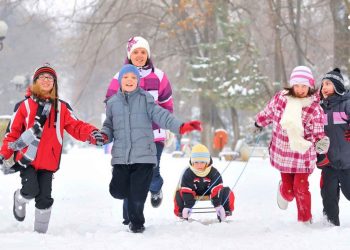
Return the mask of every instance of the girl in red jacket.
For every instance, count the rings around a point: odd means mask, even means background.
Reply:
[[[272,124],[272,138],[269,149],[270,159],[271,165],[281,172],[281,179],[278,189],[277,200],[278,204],[281,209],[287,209],[288,203],[290,203],[295,197],[298,211],[298,221],[303,222],[311,223],[312,216],[311,211],[311,195],[309,191],[309,186],[308,177],[313,171],[316,164],[316,153],[327,152],[329,145],[329,139],[325,136],[323,122],[323,112],[315,95],[315,82],[311,70],[305,66],[299,66],[294,68],[289,81],[290,87],[276,94],[264,109],[256,117],[256,121],[255,126],[260,130],[267,125]]]
[[[88,141],[93,144],[98,145],[102,145],[104,140],[101,134],[97,128],[76,118],[68,104],[58,99],[58,95],[57,76],[55,71],[48,63],[36,70],[33,77],[33,82],[27,94],[26,99],[17,104],[0,151],[0,165],[3,165],[3,160],[8,159],[14,154],[15,164],[12,168],[20,171],[22,188],[15,191],[14,195],[13,214],[18,221],[24,221],[26,213],[26,205],[30,200],[35,199],[35,216],[34,231],[41,233],[46,233],[50,219],[51,209],[54,200],[51,197],[53,173],[57,171],[59,167],[62,149],[63,135],[64,129],[79,141]]]

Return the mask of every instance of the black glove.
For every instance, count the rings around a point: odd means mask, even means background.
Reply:
[[[4,165],[3,164],[4,157],[1,155],[0,156],[0,166]]]
[[[316,164],[317,168],[322,169],[322,168],[330,166],[331,164],[328,158],[328,155],[326,154],[317,154],[317,160]]]
[[[258,134],[262,132],[263,128],[264,127],[259,126],[256,122],[254,123],[253,134]]]

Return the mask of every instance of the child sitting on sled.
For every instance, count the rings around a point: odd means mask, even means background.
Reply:
[[[175,205],[174,210],[175,215],[186,220],[188,220],[191,214],[193,208],[196,202],[196,196],[200,200],[204,198],[204,196],[209,196],[212,203],[216,211],[219,221],[224,221],[227,216],[231,215],[234,208],[234,200],[235,198],[233,193],[229,187],[223,187],[222,177],[216,168],[212,166],[212,160],[209,151],[205,145],[197,144],[192,148],[190,161],[190,165],[184,172],[181,178],[179,187],[175,194],[174,205]]]

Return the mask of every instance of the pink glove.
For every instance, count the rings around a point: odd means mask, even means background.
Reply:
[[[226,220],[226,213],[224,207],[221,205],[216,207],[215,208],[219,221],[221,222]]]
[[[182,218],[186,220],[188,220],[191,214],[191,210],[193,209],[187,208],[183,208],[182,213]]]

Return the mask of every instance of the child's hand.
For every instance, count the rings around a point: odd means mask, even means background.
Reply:
[[[102,133],[98,130],[94,130],[90,135],[88,139],[88,140],[91,144],[99,146],[103,146],[108,140],[108,137],[104,134]]]
[[[328,151],[330,145],[330,141],[328,137],[326,136],[324,137],[318,141],[316,142],[315,147],[316,153],[321,154],[326,154]]]
[[[182,218],[186,220],[188,220],[191,214],[192,210],[191,208],[183,208],[182,213]]]
[[[215,207],[216,212],[219,220],[220,220],[220,222],[224,221],[226,218],[226,213],[223,206],[222,205],[218,205],[220,206]]]
[[[2,171],[4,175],[11,174],[15,172],[11,167],[7,166],[7,164],[5,164],[4,159],[4,158],[1,154],[0,157],[0,170]]]
[[[259,126],[255,121],[254,126],[252,130],[252,133],[256,135],[262,132],[263,128],[264,127]]]
[[[346,141],[349,141],[350,143],[350,129],[347,129],[345,132],[344,138],[345,136]]]
[[[183,123],[180,128],[179,132],[181,135],[192,131],[195,130],[202,131],[201,122],[197,120],[195,120],[185,123]]]
[[[316,161],[317,168],[322,169],[323,167],[327,167],[330,166],[330,162],[328,158],[328,155],[326,154],[317,154],[317,163]]]

